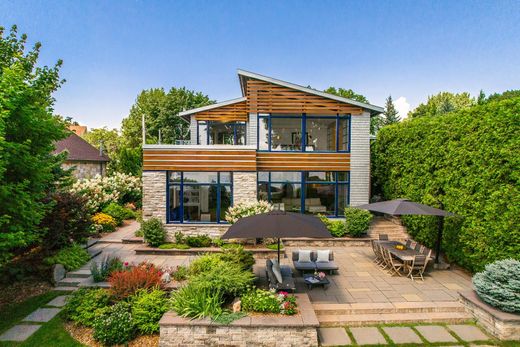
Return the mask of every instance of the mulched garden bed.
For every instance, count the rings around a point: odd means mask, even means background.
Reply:
[[[93,329],[77,325],[68,321],[67,323],[64,323],[64,328],[73,338],[86,346],[93,347],[103,347],[102,344],[93,339]],[[131,341],[126,345],[116,345],[118,346],[141,347],[155,347],[159,345],[159,335],[143,335],[145,336],[140,336],[135,339]]]
[[[25,280],[21,281],[12,283],[4,284],[0,286],[0,310],[6,306],[23,302],[29,298],[40,295],[49,291],[53,288],[50,283],[40,280]]]

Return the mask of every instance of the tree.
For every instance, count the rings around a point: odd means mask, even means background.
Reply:
[[[326,89],[325,88],[324,92],[353,100],[364,103],[369,103],[368,99],[364,96],[355,92],[351,89],[338,88],[330,87]],[[370,133],[373,134],[377,133],[378,129],[382,126],[382,118],[379,114],[371,117],[370,129]]]
[[[429,117],[442,115],[451,112],[464,109],[467,109],[476,104],[475,99],[471,97],[469,93],[466,92],[458,94],[447,92],[441,92],[436,95],[428,97],[428,101],[424,104],[423,102],[415,109],[409,113],[409,118],[415,118],[429,116]]]
[[[162,143],[173,143],[177,140],[187,139],[189,126],[188,122],[177,115],[182,111],[215,103],[205,95],[199,92],[192,91],[183,87],[181,88],[171,88],[167,94],[162,88],[145,90],[140,93],[130,111],[128,117],[123,120],[122,131],[124,143],[131,148],[138,148],[142,142],[142,118],[143,114],[145,118],[146,133],[147,143],[158,143],[159,130],[161,130]]]
[[[38,225],[51,206],[45,203],[44,199],[48,192],[53,189],[58,175],[63,172],[59,167],[64,157],[52,155],[55,142],[65,137],[66,133],[64,124],[52,114],[54,100],[52,95],[63,82],[59,77],[60,60],[54,67],[36,67],[41,44],[37,43],[26,53],[25,46],[27,38],[25,34],[18,37],[16,26],[13,26],[8,35],[4,37],[4,29],[0,27],[0,264],[9,260],[11,253],[17,249],[29,246],[37,242],[41,235]]]
[[[110,158],[115,158],[121,143],[121,138],[117,130],[118,129],[109,129],[106,127],[101,128],[93,129],[83,135],[84,139],[93,146],[99,149],[101,145],[105,154]]]
[[[397,109],[396,109],[392,99],[391,94],[386,100],[385,110],[384,115],[383,124],[386,125],[397,123],[401,120],[400,119]]]

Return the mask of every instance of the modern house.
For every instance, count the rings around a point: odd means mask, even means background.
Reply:
[[[228,227],[224,218],[226,209],[233,204],[261,199],[270,201],[276,208],[287,211],[341,217],[346,206],[368,203],[370,179],[370,117],[383,112],[383,108],[330,94],[243,70],[237,70],[243,97],[179,113],[190,125],[191,143],[183,145],[143,145],[143,215],[145,219],[154,216],[162,220],[171,236],[177,231],[189,234],[205,233],[215,236],[222,234]]]

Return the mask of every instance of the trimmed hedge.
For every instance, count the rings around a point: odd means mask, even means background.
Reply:
[[[473,271],[482,270],[485,265],[501,259],[509,258],[520,259],[520,169],[520,97],[505,100],[489,103],[435,117],[421,117],[385,127],[379,131],[373,150],[373,169],[375,189],[380,191],[386,199],[405,198],[421,203],[443,208],[460,216],[445,219],[443,248],[449,259]],[[413,237],[433,248],[437,223],[435,217],[417,217],[407,216],[404,221]]]

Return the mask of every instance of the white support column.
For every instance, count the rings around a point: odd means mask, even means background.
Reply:
[[[257,114],[255,113],[250,113],[249,115],[247,129],[247,145],[251,145],[256,146],[257,144],[257,129],[258,125]]]
[[[192,145],[196,145],[197,143],[197,122],[194,115],[193,115],[191,116],[190,117],[190,124],[189,128],[190,132],[190,142]]]
[[[351,120],[351,153],[350,164],[351,168],[350,175],[350,206],[356,206],[369,203],[370,181],[370,115],[367,111],[360,115],[352,115]]]

